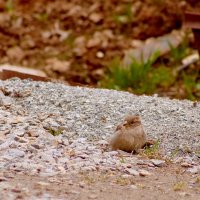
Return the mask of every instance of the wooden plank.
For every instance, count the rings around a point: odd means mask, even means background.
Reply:
[[[46,81],[50,81],[52,80],[46,77],[43,77],[30,74],[23,73],[16,71],[9,70],[3,69],[0,75],[0,77],[2,80],[6,80],[14,77],[17,77],[21,79],[27,79],[29,78],[35,81],[43,81],[48,82]]]
[[[196,29],[200,29],[200,13],[188,12],[187,13],[186,11],[185,16],[184,26],[188,28]]]

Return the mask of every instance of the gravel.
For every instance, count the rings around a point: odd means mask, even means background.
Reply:
[[[189,157],[193,157],[190,162],[194,165],[193,158],[198,159],[200,148],[200,105],[187,100],[171,100],[167,98],[161,98],[156,95],[152,96],[137,96],[129,93],[103,89],[95,89],[79,87],[72,87],[57,83],[47,82],[34,82],[30,80],[22,80],[15,78],[5,81],[0,81],[0,168],[9,169],[13,169],[46,175],[60,173],[65,173],[70,170],[75,172],[79,171],[112,170],[120,170],[127,173],[127,169],[131,174],[139,174],[139,170],[137,163],[141,158],[138,156],[127,158],[128,164],[121,161],[119,157],[118,152],[105,150],[109,136],[112,134],[117,124],[121,122],[127,114],[140,114],[145,131],[150,139],[155,139],[160,141],[160,147],[165,155],[173,154],[178,150],[181,152],[190,152]],[[163,163],[158,160],[156,163]]]

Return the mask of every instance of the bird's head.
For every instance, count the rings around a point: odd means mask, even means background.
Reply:
[[[137,126],[141,124],[141,121],[140,116],[134,115],[128,115],[125,119],[123,125],[127,127],[133,127]]]

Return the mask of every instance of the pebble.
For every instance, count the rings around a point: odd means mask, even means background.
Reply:
[[[91,194],[93,195],[89,195],[88,198],[91,199],[96,199],[98,196],[95,194]]]
[[[51,184],[47,182],[45,182],[40,181],[36,183],[36,185],[43,186],[49,186]]]
[[[153,173],[148,172],[147,170],[141,169],[139,171],[139,175],[142,176],[149,176]]]
[[[84,182],[80,182],[79,185],[82,189],[83,188],[85,187],[85,183]]]
[[[21,150],[17,149],[9,149],[8,151],[8,155],[9,155],[14,158],[23,157],[25,156],[25,152]]]
[[[164,164],[166,164],[164,160],[151,159],[151,161],[154,165],[158,167],[162,167],[166,165]]]
[[[137,189],[139,188],[135,185],[130,185],[129,187],[132,189]]]
[[[0,182],[3,182],[8,180],[8,179],[4,177],[0,177]]]
[[[29,140],[21,137],[16,136],[15,138],[14,136],[14,140],[21,143],[28,143]]]
[[[139,172],[137,170],[133,169],[126,169],[126,171],[130,174],[135,176],[139,176]]]
[[[12,105],[13,101],[12,98],[9,97],[4,95],[4,94],[0,89],[0,106],[8,106]]]
[[[195,166],[193,167],[188,169],[187,172],[190,172],[192,174],[197,174],[200,170],[200,166]]]
[[[192,164],[187,162],[183,162],[182,164],[181,162],[181,166],[187,168],[194,166]]]

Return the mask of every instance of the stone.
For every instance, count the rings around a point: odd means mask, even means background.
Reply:
[[[13,158],[24,157],[25,156],[25,152],[21,150],[17,149],[9,149],[8,151],[8,155],[12,156]]]
[[[165,161],[163,160],[151,159],[151,161],[154,165],[158,167],[162,167],[166,165]]]
[[[12,143],[13,142],[6,140],[8,141],[6,141],[0,145],[0,151],[5,149],[9,148],[9,147]]]
[[[80,182],[79,185],[79,187],[84,188],[85,187],[85,183],[84,182]]]
[[[181,166],[187,168],[194,166],[192,164],[187,162],[183,162],[182,164],[181,162]]]
[[[51,183],[40,181],[35,183],[37,184],[35,185],[44,186],[49,186],[50,184]]]
[[[126,173],[127,172],[132,175],[137,176],[139,176],[139,172],[138,171],[134,169],[128,169],[130,168],[126,169]]]
[[[8,179],[4,177],[1,177],[0,175],[0,182],[8,181]]]
[[[139,170],[139,175],[142,176],[150,176],[152,174],[146,170],[142,169]]]
[[[25,130],[23,129],[19,129],[21,130],[17,130],[13,132],[13,135],[17,136],[22,137],[25,135]]]
[[[43,147],[37,144],[32,144],[30,145],[36,149],[38,149],[38,150],[42,148]]]
[[[188,169],[187,172],[188,172],[192,174],[196,174],[200,171],[200,167],[199,166],[195,166],[193,167]]]
[[[98,196],[96,194],[92,194],[87,197],[90,199],[96,199]]]
[[[9,97],[4,95],[4,94],[0,89],[0,106],[9,106],[13,104],[13,102],[12,98]]]
[[[132,189],[137,189],[139,188],[135,185],[130,185],[129,187]]]
[[[14,140],[21,143],[28,143],[30,141],[28,139],[16,136],[15,138],[14,136]]]

